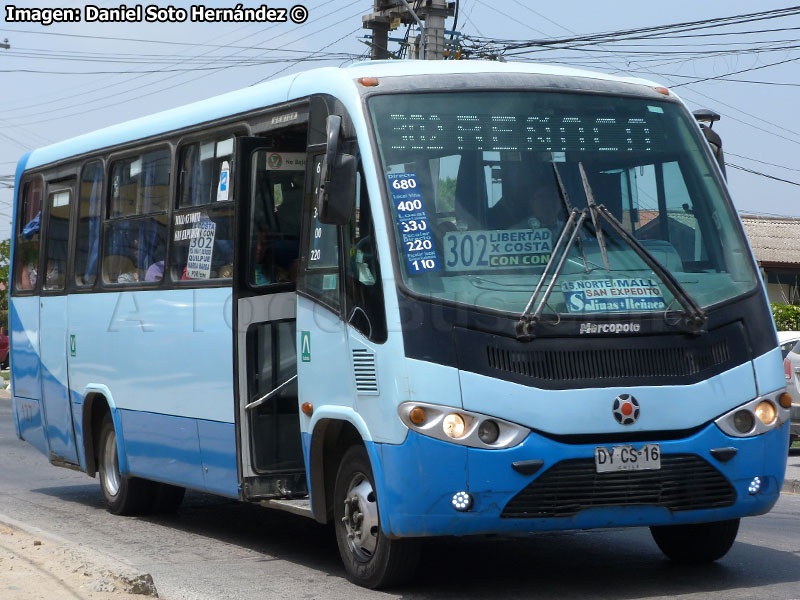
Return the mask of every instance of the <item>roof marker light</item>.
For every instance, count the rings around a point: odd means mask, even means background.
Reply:
[[[664,95],[669,96],[670,94],[670,90],[664,87],[654,87],[653,89],[658,92]]]
[[[375,87],[379,85],[379,80],[375,77],[362,77],[357,80],[362,86],[367,87]]]

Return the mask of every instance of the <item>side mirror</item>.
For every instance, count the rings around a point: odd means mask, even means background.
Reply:
[[[708,109],[698,109],[692,113],[698,122],[703,133],[710,146],[724,176],[726,176],[726,172],[721,137],[712,129],[713,123],[720,120],[720,115]]]
[[[317,200],[318,218],[322,224],[345,225],[350,221],[355,201],[357,172],[355,156],[338,152],[342,117],[335,115],[330,115],[327,119],[327,141],[326,152],[321,166]]]

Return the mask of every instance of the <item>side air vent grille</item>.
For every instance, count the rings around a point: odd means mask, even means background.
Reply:
[[[699,456],[687,454],[661,455],[661,470],[650,470],[597,473],[593,458],[565,460],[556,464],[528,485],[507,504],[500,516],[507,518],[539,518],[570,517],[585,509],[606,506],[632,506],[641,505],[662,506],[673,512],[692,510],[709,509],[731,506],[736,501],[736,492],[728,480],[717,470]]]
[[[353,349],[352,353],[354,374],[355,378],[357,391],[359,394],[374,395],[379,395],[376,368],[376,361],[374,353],[365,349]]]
[[[666,378],[694,376],[728,363],[731,357],[727,342],[723,340],[710,344],[695,343],[683,347],[677,346],[661,348],[598,348],[590,349],[572,348],[541,350],[511,350],[488,344],[486,351],[489,368],[512,373],[520,376],[552,381],[612,379],[616,381],[643,378]]]

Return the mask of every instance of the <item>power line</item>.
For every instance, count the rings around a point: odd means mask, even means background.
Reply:
[[[793,185],[800,187],[800,182],[797,182],[777,177],[758,171],[751,169],[738,165],[732,163],[726,162],[726,166],[763,177],[781,182],[787,183]]]

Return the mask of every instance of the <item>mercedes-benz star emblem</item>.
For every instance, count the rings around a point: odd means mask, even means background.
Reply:
[[[630,425],[636,422],[639,416],[640,410],[640,406],[637,400],[631,394],[621,394],[614,400],[613,407],[613,413],[617,422],[623,425]]]

